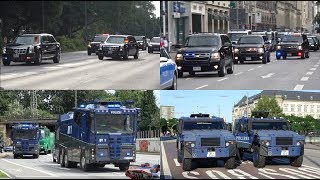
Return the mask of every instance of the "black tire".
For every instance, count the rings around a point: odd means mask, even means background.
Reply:
[[[60,151],[59,155],[60,159],[59,157],[60,161],[60,165],[61,167],[65,167],[65,162],[64,155],[64,151]]]
[[[129,54],[128,50],[125,50],[125,54],[124,52],[123,57],[124,60],[128,60],[128,55],[129,57],[128,52]]]
[[[304,56],[307,58],[309,58],[309,50],[308,53]]]
[[[235,157],[231,157],[225,161],[224,166],[226,169],[234,169],[235,167]]]
[[[98,55],[99,60],[103,60],[104,56]]]
[[[85,161],[85,158],[84,153],[82,153],[80,161],[80,168],[84,171],[90,171],[92,169],[92,165],[91,164],[87,164]]]
[[[57,51],[55,57],[54,55],[53,62],[55,63],[59,63],[60,61],[60,51],[61,50]]]
[[[288,56],[283,56],[283,59],[286,59],[287,57]]]
[[[172,85],[169,89],[172,90],[177,90],[177,77],[175,73],[174,75]]]
[[[137,51],[135,55],[134,54],[134,59],[138,59],[139,57],[139,49],[137,49]]]
[[[253,156],[253,162],[254,166],[258,168],[262,168],[266,166],[265,165],[266,157],[259,154],[260,149],[259,147],[255,147],[254,149]]]
[[[14,159],[16,159],[20,156],[18,154],[14,154]]]
[[[120,171],[125,171],[129,169],[130,163],[131,162],[126,162],[128,163],[120,163],[119,166]]]
[[[190,158],[184,158],[182,161],[182,169],[185,171],[191,171],[192,169],[192,159]]]
[[[227,70],[227,74],[233,74],[234,70],[234,65],[233,61],[231,61],[228,69]]]
[[[225,67],[224,62],[220,67],[219,71],[218,72],[218,76],[220,77],[224,77],[226,72],[225,71],[226,68]]]
[[[64,151],[64,163],[66,168],[71,168],[72,166],[72,162],[68,160],[68,155],[66,151]]]
[[[35,65],[41,65],[42,61],[42,53],[40,50],[34,62]]]
[[[3,65],[5,66],[9,66],[11,62],[12,61],[3,61]]]
[[[194,76],[195,74],[196,73],[192,71],[188,73],[190,74],[188,75]]]
[[[183,71],[178,71],[178,78],[184,77],[183,76]]]
[[[39,154],[34,154],[33,156],[36,160],[39,156]]]
[[[181,153],[178,149],[177,152],[177,161],[180,163],[182,163],[182,160]]]
[[[297,167],[301,167],[301,166],[303,162],[303,155],[300,156],[291,158],[290,157],[290,162],[291,166]]]
[[[265,55],[262,60],[262,63],[265,64],[267,63],[267,57]]]
[[[87,53],[90,57],[91,55],[91,50],[88,49]]]

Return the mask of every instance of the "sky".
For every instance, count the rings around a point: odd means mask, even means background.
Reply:
[[[154,4],[156,9],[154,13],[156,14],[156,17],[160,17],[160,1],[153,1],[153,5]]]
[[[248,95],[249,97],[261,92],[261,90],[182,90],[170,91],[161,91],[160,94],[161,99],[160,100],[160,105],[175,106],[175,117],[179,118],[182,116],[188,116],[192,113],[206,113],[211,115],[209,116],[219,116],[225,118],[227,122],[232,122],[232,109],[235,103],[239,102],[243,96]],[[220,116],[219,113],[219,105],[220,107]]]

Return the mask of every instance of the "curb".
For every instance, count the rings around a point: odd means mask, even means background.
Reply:
[[[0,173],[1,172],[7,176],[9,178],[0,178],[3,179],[13,179],[11,175],[10,175],[4,171],[0,169]]]

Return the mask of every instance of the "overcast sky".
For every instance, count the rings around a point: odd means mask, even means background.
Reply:
[[[154,13],[156,14],[156,17],[160,17],[160,1],[153,1],[153,5],[154,4],[156,9]]]

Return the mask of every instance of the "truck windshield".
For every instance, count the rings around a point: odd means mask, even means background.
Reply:
[[[110,36],[106,42],[107,43],[119,44],[123,44],[125,39],[125,37],[119,36],[111,36],[111,38]]]
[[[238,44],[263,44],[263,39],[261,37],[257,36],[244,36],[240,38],[238,42]]]
[[[184,122],[184,128],[182,129],[187,130],[209,130],[220,129],[224,129],[224,125],[223,122]]]
[[[238,41],[240,37],[244,36],[245,35],[249,35],[246,33],[229,33],[228,35],[232,42],[233,41]]]
[[[217,36],[189,36],[191,37],[187,38],[185,46],[188,47],[207,47],[218,46],[219,42],[219,40]]]
[[[39,43],[39,36],[19,36],[11,43],[15,44],[24,45],[31,45]]]
[[[16,139],[36,139],[37,137],[37,130],[15,130],[14,137]]]
[[[44,139],[45,135],[45,131],[43,130],[39,131],[41,132],[40,135],[40,139]]]
[[[289,130],[289,126],[288,126],[287,122],[273,122],[269,121],[271,122],[252,122],[252,129],[255,130]]]
[[[96,114],[96,130],[97,134],[114,133],[133,133],[134,121],[134,117],[133,115],[117,114]]]

